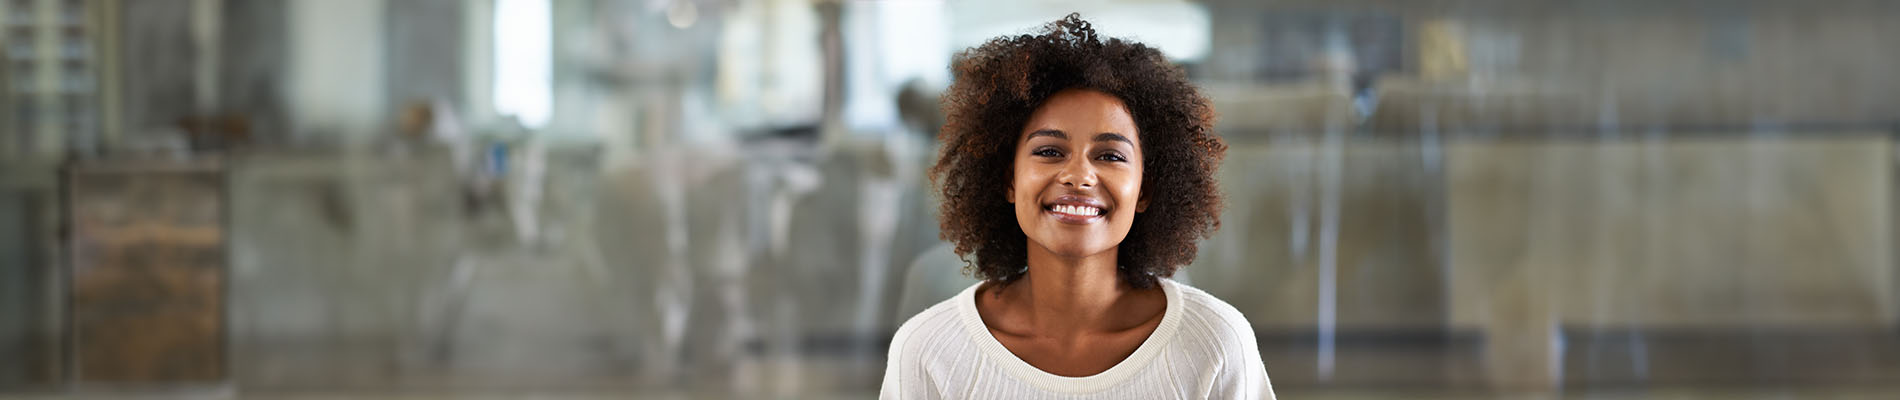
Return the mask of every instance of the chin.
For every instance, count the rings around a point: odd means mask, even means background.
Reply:
[[[1081,258],[1095,256],[1107,252],[1111,252],[1116,250],[1116,246],[1091,246],[1085,241],[1060,241],[1060,242],[1041,246],[1052,254],[1064,258]],[[1039,244],[1044,242],[1038,241]]]

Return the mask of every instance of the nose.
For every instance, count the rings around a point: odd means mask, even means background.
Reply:
[[[1066,163],[1060,172],[1058,178],[1063,185],[1071,187],[1087,188],[1091,188],[1097,184],[1097,177],[1092,166],[1085,157],[1075,157]]]

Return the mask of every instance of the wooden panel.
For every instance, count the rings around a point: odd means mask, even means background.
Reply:
[[[75,168],[70,176],[71,272],[73,357],[79,382],[156,383],[217,381],[224,377],[223,311],[225,264],[221,173],[215,167],[200,165],[117,165]]]

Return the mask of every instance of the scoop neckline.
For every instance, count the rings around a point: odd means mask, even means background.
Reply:
[[[999,363],[1010,374],[1024,381],[1047,390],[1068,393],[1084,393],[1100,391],[1122,382],[1149,364],[1174,337],[1181,317],[1182,299],[1177,283],[1170,279],[1162,278],[1158,280],[1166,299],[1166,304],[1160,324],[1129,356],[1106,370],[1089,376],[1075,377],[1062,376],[1042,370],[1017,357],[989,332],[976,308],[976,292],[985,282],[980,282],[967,288],[958,296],[957,311],[967,333],[984,353]]]

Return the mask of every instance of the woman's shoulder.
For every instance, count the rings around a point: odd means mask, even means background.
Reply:
[[[956,369],[955,361],[965,359],[959,355],[970,353],[974,347],[967,333],[966,311],[960,307],[967,302],[973,304],[973,287],[906,318],[893,336],[887,355],[887,364],[880,398],[913,398],[930,397],[934,394],[932,370]]]
[[[1231,305],[1199,289],[1171,282],[1180,294],[1182,316],[1176,343],[1198,350],[1198,354],[1213,354],[1221,360],[1215,363],[1220,371],[1212,382],[1210,398],[1236,398],[1273,399],[1272,387],[1260,355],[1253,329],[1242,313]]]
[[[966,289],[958,294],[941,301],[910,317],[901,324],[893,338],[892,350],[938,347],[944,342],[958,340],[958,336],[945,334],[955,332],[964,332],[962,312],[958,307],[965,302],[973,302],[973,295],[971,290]]]
[[[1181,298],[1182,324],[1181,328],[1184,334],[1221,345],[1246,345],[1251,347],[1255,341],[1251,324],[1239,310],[1230,304],[1197,288],[1169,280]]]
[[[956,326],[957,320],[956,300],[961,296],[955,296],[940,302],[910,317],[901,324],[898,330],[899,335],[921,331],[929,331]]]

